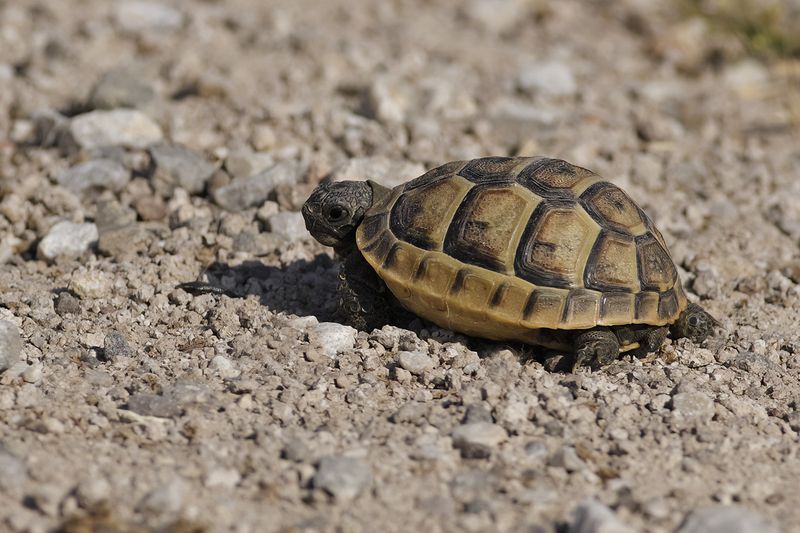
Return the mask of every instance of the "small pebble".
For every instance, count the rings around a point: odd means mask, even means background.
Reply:
[[[372,477],[369,465],[361,460],[355,458],[336,456],[322,458],[313,479],[313,486],[326,492],[339,501],[349,501],[355,498],[371,484]]]
[[[70,121],[69,130],[73,140],[77,146],[86,150],[102,148],[108,146],[118,146],[143,149],[152,144],[160,142],[163,137],[163,133],[159,125],[142,112],[135,110],[118,109],[109,111],[102,110],[94,111],[76,116]]]
[[[216,371],[222,378],[226,379],[238,377],[240,375],[240,371],[236,368],[231,360],[221,355],[217,355],[210,360],[209,368]]]
[[[98,230],[94,223],[86,223],[78,224],[67,221],[63,221],[54,225],[39,243],[37,250],[37,256],[41,259],[52,261],[58,257],[78,257],[88,250],[92,244],[98,240]]]
[[[183,509],[186,498],[190,491],[190,487],[189,483],[179,478],[174,478],[164,484],[154,489],[144,496],[137,506],[138,511],[152,513],[157,516],[162,515],[170,515],[178,513]]]
[[[180,416],[183,412],[183,408],[173,397],[144,393],[138,393],[131,396],[128,400],[127,405],[127,409],[140,415],[167,418],[175,418]]]
[[[27,367],[21,375],[24,382],[34,384],[40,381],[42,376],[43,365],[40,363],[35,363]]]
[[[486,458],[490,456],[493,449],[506,440],[508,436],[504,428],[488,422],[477,422],[459,426],[452,432],[453,446],[460,450],[463,458]]]
[[[686,419],[695,420],[699,422],[707,422],[714,416],[714,401],[705,394],[700,392],[683,392],[672,395],[671,404],[672,410]]]
[[[120,163],[111,159],[96,159],[79,164],[60,173],[56,176],[56,181],[71,192],[79,195],[91,192],[103,190],[118,191],[124,188],[130,180],[130,172]]]
[[[519,86],[522,90],[532,92],[539,92],[550,95],[559,96],[568,96],[577,93],[577,84],[573,74],[568,65],[558,62],[537,62],[525,66],[519,74],[518,81]]]
[[[202,156],[183,146],[160,143],[149,148],[149,152],[153,160],[154,170],[151,182],[158,193],[164,196],[171,196],[177,186],[192,194],[201,193],[205,188],[208,181],[217,169]]]
[[[402,351],[397,354],[397,361],[400,366],[411,373],[411,374],[419,376],[432,369],[434,364],[432,358],[423,352],[417,351]]]
[[[119,108],[142,108],[155,99],[156,95],[151,85],[145,82],[143,76],[125,69],[114,69],[104,74],[93,87],[89,99],[89,105],[95,109],[108,110]]]
[[[103,271],[95,270],[82,270],[75,273],[70,280],[69,289],[82,298],[101,298],[109,295],[112,289],[114,280],[112,275]]]
[[[113,360],[120,357],[130,357],[134,356],[136,352],[128,343],[125,337],[119,331],[111,331],[104,337],[104,355],[107,360]]]

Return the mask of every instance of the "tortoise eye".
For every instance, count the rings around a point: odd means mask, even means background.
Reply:
[[[328,211],[326,218],[331,222],[337,222],[342,220],[346,218],[347,214],[347,209],[339,205],[333,205]]]

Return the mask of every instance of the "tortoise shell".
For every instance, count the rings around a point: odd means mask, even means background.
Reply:
[[[624,191],[588,170],[557,159],[492,157],[447,163],[391,190],[372,205],[355,233],[359,250],[404,307],[444,328],[491,339],[536,342],[536,329],[571,330],[630,324],[666,325],[675,321],[688,303],[663,238],[650,219]]]

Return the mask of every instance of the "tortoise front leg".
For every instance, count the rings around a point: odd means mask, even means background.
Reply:
[[[575,357],[573,367],[573,372],[582,365],[590,366],[596,368],[609,364],[618,358],[620,350],[620,344],[618,339],[614,332],[606,328],[596,328],[577,334],[574,340],[574,351]]]
[[[338,289],[338,318],[343,322],[363,331],[368,331],[383,326],[389,322],[391,304],[390,300],[391,294],[385,284],[374,271],[359,251],[353,250],[346,257],[340,266]]]

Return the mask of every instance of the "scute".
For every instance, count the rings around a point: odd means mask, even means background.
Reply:
[[[358,248],[402,304],[411,311],[444,327],[485,338],[530,341],[558,330],[583,329],[599,325],[644,324],[661,325],[671,323],[686,306],[686,298],[662,237],[639,207],[622,190],[589,171],[554,158],[483,158],[444,164],[399,187],[367,213],[357,232]]]

